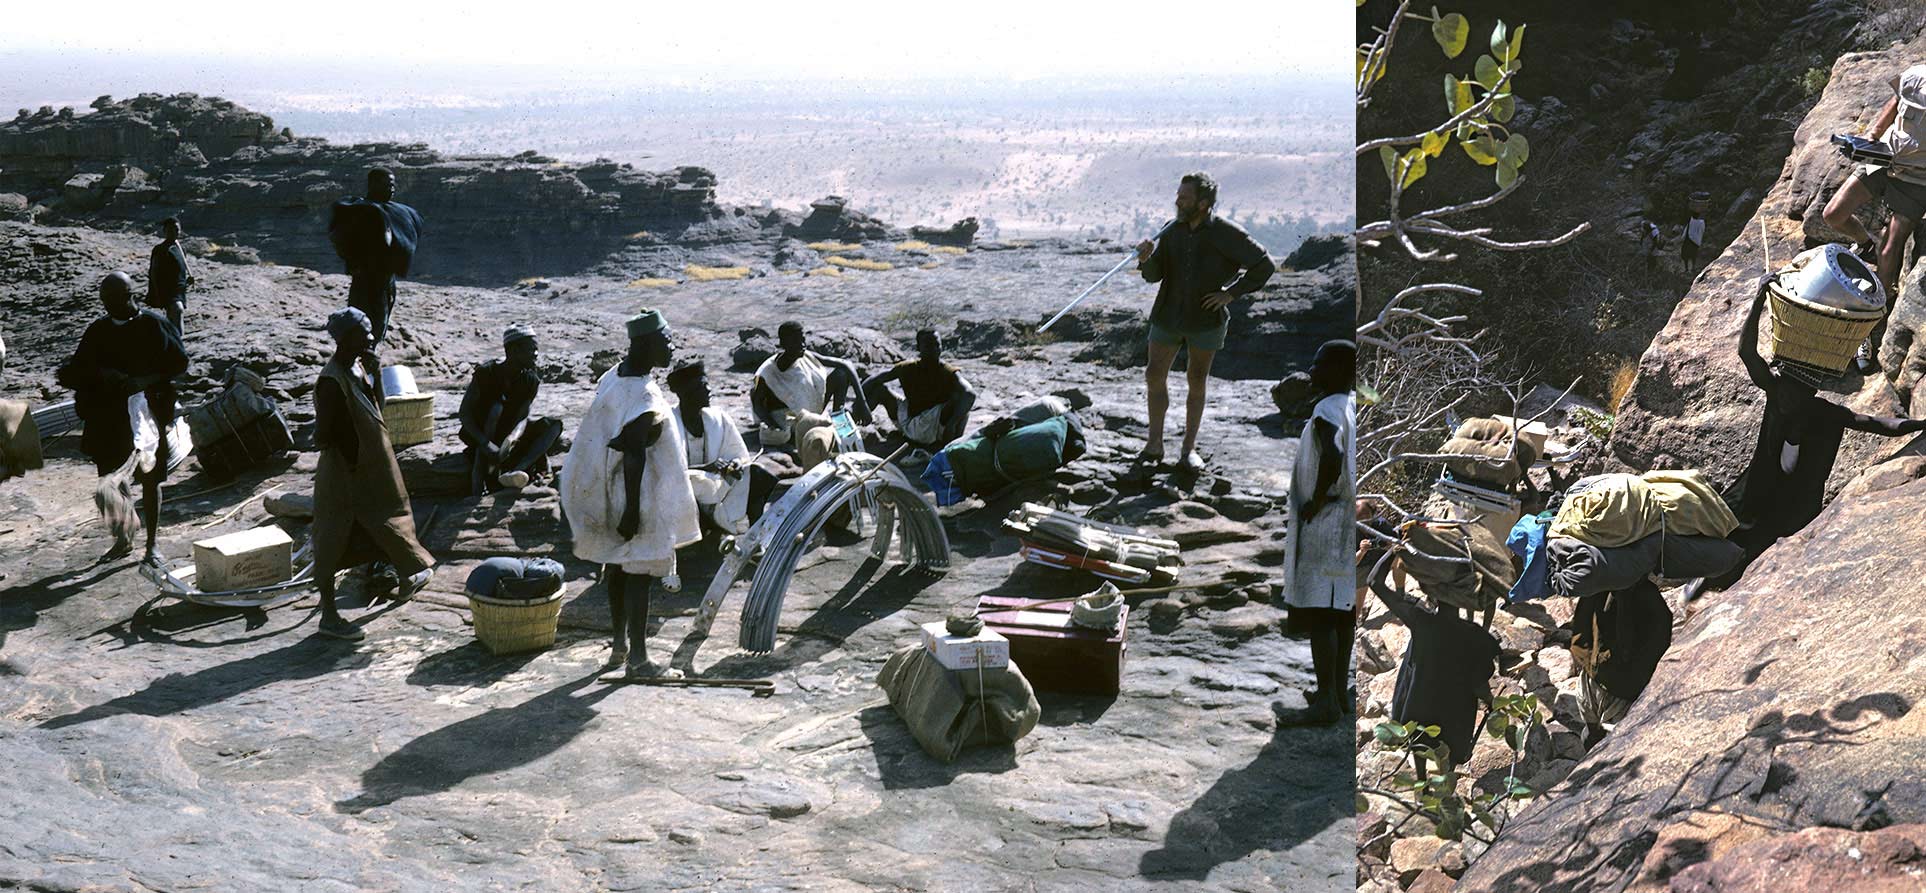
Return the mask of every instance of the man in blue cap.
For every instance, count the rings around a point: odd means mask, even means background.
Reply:
[[[627,322],[629,346],[625,360],[604,374],[565,459],[560,489],[561,503],[570,525],[577,557],[602,565],[612,621],[613,647],[605,682],[678,673],[650,662],[646,650],[650,588],[658,576],[672,591],[679,588],[674,550],[701,540],[696,499],[689,480],[686,448],[671,414],[674,410],[650,374],[672,363],[675,348],[665,317],[647,308]]]

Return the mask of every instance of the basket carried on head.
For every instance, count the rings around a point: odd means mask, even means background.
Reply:
[[[1843,245],[1828,244],[1803,252],[1787,267],[1775,273],[1768,286],[1770,317],[1769,330],[1773,359],[1835,374],[1845,373],[1860,346],[1884,317],[1887,298],[1875,272]]]
[[[565,587],[558,587],[551,595],[533,600],[514,600],[468,593],[473,616],[475,635],[492,654],[499,655],[546,649],[555,641]]]

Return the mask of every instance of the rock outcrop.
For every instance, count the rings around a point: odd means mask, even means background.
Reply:
[[[364,192],[366,170],[380,166],[395,171],[398,198],[418,208],[425,218],[423,245],[411,274],[430,282],[498,284],[528,276],[570,273],[585,270],[641,235],[706,243],[761,234],[756,219],[716,205],[714,173],[696,166],[653,172],[605,160],[573,165],[531,152],[510,156],[446,156],[420,144],[373,143],[344,146],[275,129],[272,119],[216,97],[143,95],[126,101],[96,101],[96,112],[80,116],[30,115],[0,125],[0,189],[46,205],[62,218],[98,224],[145,225],[178,213],[191,234],[253,247],[266,261],[321,270],[341,269],[325,233],[331,203]]]

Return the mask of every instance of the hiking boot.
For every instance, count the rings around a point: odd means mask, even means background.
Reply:
[[[501,473],[498,477],[498,483],[505,488],[520,490],[528,486],[532,477],[525,471],[516,470]]]
[[[1862,376],[1869,376],[1879,371],[1880,367],[1877,359],[1874,355],[1869,340],[1861,343],[1854,360],[1854,370]]]
[[[322,618],[316,631],[319,635],[340,640],[351,641],[359,641],[365,638],[365,632],[354,624],[338,616]]]

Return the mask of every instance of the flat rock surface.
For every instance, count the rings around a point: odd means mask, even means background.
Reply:
[[[1132,475],[1124,462],[1143,437],[1141,371],[1069,359],[1083,343],[1022,339],[955,357],[982,394],[976,424],[1051,391],[1083,390],[1092,453],[1048,481],[944,510],[954,567],[941,579],[866,560],[867,540],[833,535],[805,561],[787,595],[775,653],[755,656],[735,648],[740,587],[705,644],[688,641],[694,608],[716,564],[712,541],[684,552],[682,592],[654,594],[654,654],[680,649],[703,676],[770,679],[776,694],[597,684],[608,651],[605,591],[563,547],[552,494],[532,489],[520,499],[421,495],[413,503],[424,540],[443,562],[429,590],[403,606],[366,607],[358,577],[343,584],[344,605],[370,632],[358,645],[315,637],[313,599],[268,611],[224,611],[161,600],[126,559],[97,562],[109,541],[88,498],[95,476],[63,439],[48,469],[0,488],[0,746],[9,768],[0,882],[42,889],[615,889],[1100,889],[1339,890],[1353,885],[1352,748],[1347,729],[1278,727],[1271,704],[1295,709],[1311,679],[1308,647],[1285,636],[1266,598],[1285,555],[1283,499],[1296,430],[1273,410],[1266,379],[1215,380],[1203,441],[1211,470],[1195,478]],[[818,332],[866,325],[905,343],[918,325],[1039,319],[1112,262],[1108,256],[1037,249],[944,256],[935,268],[691,283],[656,291],[609,279],[556,280],[537,293],[403,284],[394,351],[436,395],[438,441],[402,453],[447,454],[466,370],[495,355],[502,326],[527,321],[542,340],[545,411],[575,423],[592,395],[593,363],[621,346],[621,320],[645,304],[665,308],[683,354],[707,358],[718,404],[746,419],[747,375],[725,371],[740,330],[798,317]],[[971,749],[953,766],[926,757],[873,683],[885,658],[927,623],[986,594],[1049,597],[1088,591],[1092,578],[1021,563],[997,522],[1018,503],[1074,490],[1107,516],[1169,529],[1186,544],[1184,581],[1201,583],[1175,611],[1133,611],[1123,695],[1112,699],[1044,694],[1042,724],[1014,746]],[[247,361],[283,391],[298,443],[308,444],[322,316],[345,298],[346,278],[287,267],[201,264],[202,295],[189,311],[187,400],[205,399],[227,362]],[[0,297],[0,318],[15,354],[0,391],[37,402],[56,396],[50,374],[93,311],[88,289],[100,271],[144,258],[145,240],[84,230],[0,223],[0,243],[39,260]],[[474,640],[461,582],[482,554],[510,550],[563,557],[570,577],[558,643],[541,654],[493,657]],[[314,453],[301,451],[230,481],[209,480],[191,463],[175,475],[162,518],[161,551],[185,559],[192,540],[268,522],[263,494],[311,492]]]

